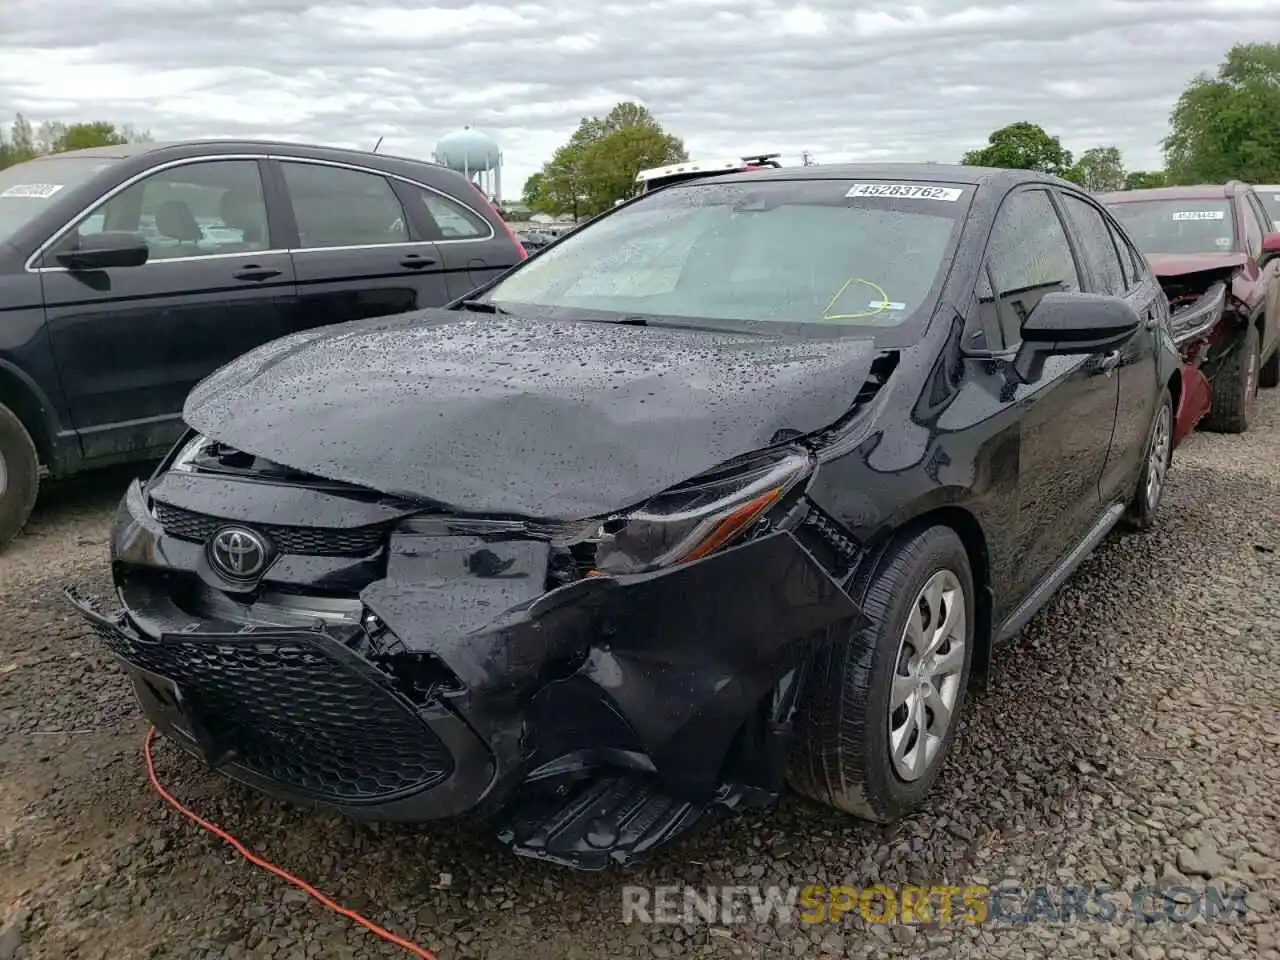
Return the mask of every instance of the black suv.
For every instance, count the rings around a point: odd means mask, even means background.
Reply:
[[[114,462],[160,456],[180,436],[182,400],[198,380],[253,346],[307,328],[442,305],[497,276],[524,257],[524,251],[481,192],[466,177],[434,164],[356,151],[260,141],[202,141],[105,147],[48,156],[0,170],[0,549],[21,529],[35,500],[40,463],[55,477]]]

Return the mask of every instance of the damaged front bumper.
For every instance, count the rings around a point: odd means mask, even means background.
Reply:
[[[694,828],[717,811],[777,795],[785,766],[789,715],[803,666],[817,643],[862,619],[856,606],[800,535],[814,523],[779,528],[699,560],[663,571],[620,577],[588,576],[548,589],[553,547],[502,521],[394,516],[384,503],[352,503],[342,496],[292,489],[287,504],[263,484],[255,507],[227,521],[192,508],[225,501],[226,483],[168,474],[146,491],[135,483],[122,503],[111,545],[120,611],[107,614],[78,596],[71,599],[129,674],[143,710],[162,732],[227,775],[265,792],[356,818],[420,822],[475,812],[497,817],[500,836],[522,853],[590,869],[629,859]],[[230,523],[262,531],[274,545],[271,562],[253,583],[227,583],[209,563],[212,537]]]

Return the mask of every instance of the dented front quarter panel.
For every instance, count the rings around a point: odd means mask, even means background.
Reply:
[[[393,536],[388,576],[366,588],[361,599],[411,651],[438,657],[462,682],[452,704],[494,752],[498,768],[487,805],[499,804],[530,770],[591,749],[644,757],[674,796],[703,797],[716,787],[732,737],[773,686],[812,649],[805,641],[836,624],[857,626],[861,615],[851,599],[789,532],[777,532],[687,565],[661,572],[623,578],[591,577],[543,594],[547,544],[523,539],[498,540],[469,537]]]

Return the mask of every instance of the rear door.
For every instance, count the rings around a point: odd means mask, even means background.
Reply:
[[[1260,269],[1260,282],[1263,286],[1263,308],[1265,312],[1265,321],[1263,325],[1263,338],[1261,346],[1261,356],[1263,360],[1269,357],[1272,351],[1280,347],[1280,257],[1274,257]],[[1266,210],[1255,192],[1251,190],[1244,195],[1246,203],[1263,235],[1276,232]]]
[[[1145,460],[1146,448],[1160,393],[1157,345],[1160,334],[1161,317],[1158,284],[1148,281],[1146,273],[1135,274],[1130,249],[1114,231],[1109,218],[1091,199],[1061,190],[1058,195],[1075,238],[1077,250],[1087,274],[1087,290],[1125,299],[1144,322],[1138,333],[1118,349],[1102,357],[1103,377],[1115,377],[1119,393],[1114,434],[1100,486],[1104,503],[1127,497]]]
[[[283,333],[295,293],[292,262],[268,217],[262,173],[264,161],[254,157],[222,157],[175,161],[115,189],[57,239],[37,263],[42,282],[47,325],[72,423],[79,433],[85,458],[107,457],[168,446],[181,430],[180,411],[187,393],[203,377],[240,354]],[[59,265],[54,254],[75,244],[80,235],[105,230],[140,232],[148,244],[149,258],[143,266],[73,272]]]
[[[515,242],[505,231],[498,230],[471,202],[473,198],[461,199],[436,188],[397,181],[397,188],[412,219],[424,235],[435,240],[444,260],[448,288],[452,299],[461,297],[504,272],[518,261],[518,253]],[[478,190],[473,190],[475,204],[486,202]]]
[[[300,296],[290,326],[295,330],[400,313],[443,304],[450,300],[442,256],[435,244],[423,236],[406,214],[390,179],[381,172],[324,161],[284,158],[271,161],[280,193],[288,206],[296,236],[290,247]]]
[[[1006,400],[1023,411],[1020,422],[1018,499],[1014,540],[1018,562],[1012,568],[1012,594],[1019,601],[1041,582],[1087,534],[1103,513],[1100,483],[1112,438],[1118,395],[1117,381],[1100,367],[1101,355],[1079,354],[1049,357],[1036,381],[1012,386]],[[977,292],[983,328],[993,331],[1010,360],[1021,344],[1021,327],[1043,296],[1049,292],[1082,290],[1082,277],[1066,232],[1048,190],[1036,187],[1017,190],[1004,199],[995,222]]]

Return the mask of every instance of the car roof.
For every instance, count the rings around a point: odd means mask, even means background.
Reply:
[[[1051,183],[1072,187],[1077,186],[1058,177],[1038,171],[982,167],[957,164],[910,162],[890,163],[854,163],[759,169],[732,173],[699,181],[720,183],[742,181],[814,179],[864,179],[868,180],[938,182],[978,186],[988,185],[1003,189],[1009,189],[1024,183]]]
[[[1120,203],[1141,201],[1226,199],[1248,189],[1247,185],[1236,180],[1223,184],[1206,184],[1166,187],[1119,191],[1102,194],[1099,198],[1106,203]]]
[[[355,163],[368,163],[372,161],[413,163],[446,169],[440,165],[428,160],[349,148],[297,142],[259,139],[201,138],[197,139],[157,142],[143,142],[96,147],[47,155],[37,159],[56,159],[62,157],[82,157],[88,159],[123,159],[153,154],[182,156],[207,150],[217,153],[270,151],[297,153],[323,159],[343,160]]]

